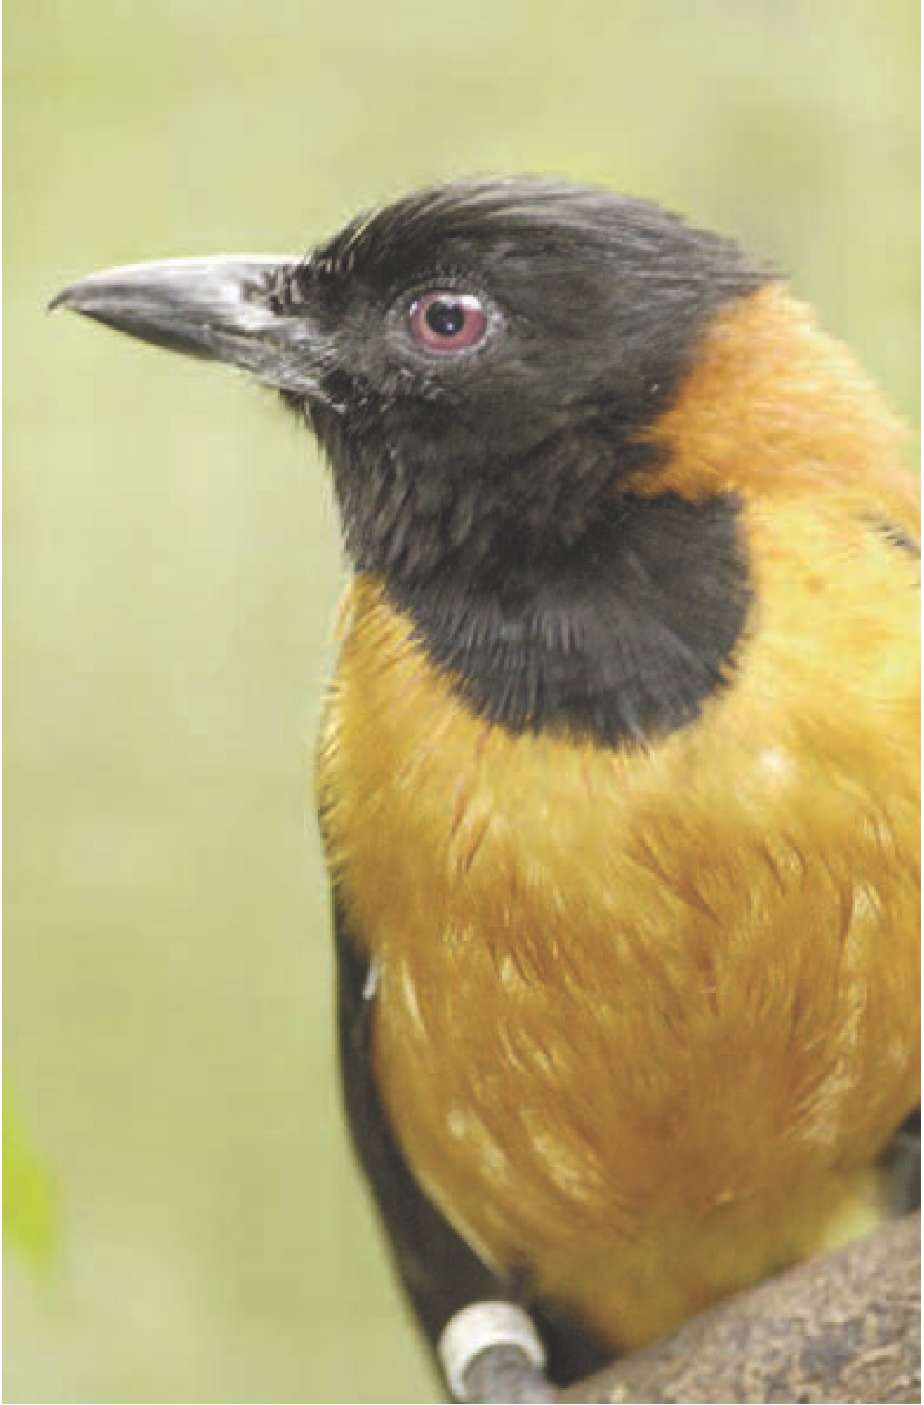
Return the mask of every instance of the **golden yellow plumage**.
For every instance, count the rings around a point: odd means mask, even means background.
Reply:
[[[331,863],[351,924],[378,960],[375,1067],[389,1114],[412,1169],[453,1223],[497,1267],[536,1262],[539,1289],[580,1310],[608,1340],[625,1347],[655,1336],[712,1299],[872,1223],[884,1193],[872,1165],[918,1094],[917,873],[917,753],[916,564],[877,528],[884,521],[912,529],[911,480],[898,468],[899,435],[859,373],[844,380],[846,352],[806,324],[804,312],[774,289],[727,312],[701,355],[696,373],[655,433],[682,446],[644,486],[693,488],[706,468],[740,491],[756,604],[737,653],[735,685],[705,702],[699,723],[643,746],[614,751],[563,736],[512,734],[463,710],[375,578],[360,575],[349,591],[319,759],[319,791]],[[749,351],[739,380],[709,357],[737,359]],[[715,372],[727,388],[721,416],[709,388]],[[772,326],[765,359],[754,329]]]

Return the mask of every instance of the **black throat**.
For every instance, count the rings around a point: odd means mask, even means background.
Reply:
[[[385,576],[386,590],[394,605],[410,617],[418,641],[472,712],[515,733],[552,731],[615,747],[641,743],[689,724],[699,715],[703,702],[732,679],[734,649],[743,632],[751,597],[747,561],[738,527],[738,499],[726,494],[698,504],[667,492],[651,498],[614,496],[603,518],[570,551],[557,550],[547,559],[516,560],[512,541],[502,574],[497,567],[476,577],[447,572],[420,583]]]

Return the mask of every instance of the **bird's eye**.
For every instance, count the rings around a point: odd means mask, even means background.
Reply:
[[[422,295],[411,304],[408,314],[410,329],[415,341],[428,351],[439,353],[452,353],[473,347],[483,339],[487,328],[487,316],[481,301],[474,295],[445,290],[435,290]]]

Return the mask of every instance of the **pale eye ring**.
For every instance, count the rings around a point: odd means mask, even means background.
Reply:
[[[467,350],[482,341],[487,330],[488,320],[484,306],[477,296],[448,289],[436,289],[423,294],[413,301],[408,311],[408,322],[413,339],[427,351],[444,354]]]

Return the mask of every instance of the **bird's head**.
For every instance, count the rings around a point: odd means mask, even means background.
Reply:
[[[689,227],[653,204],[548,179],[464,181],[423,190],[353,222],[306,257],[231,256],[150,263],[95,274],[66,289],[54,302],[169,349],[237,365],[278,390],[315,431],[332,465],[348,551],[357,568],[416,583],[447,567],[475,577],[505,569],[513,556],[547,571],[550,560],[575,551],[624,477],[643,468],[655,455],[643,432],[668,408],[705,328],[724,304],[757,288],[768,278],[731,241]]]

